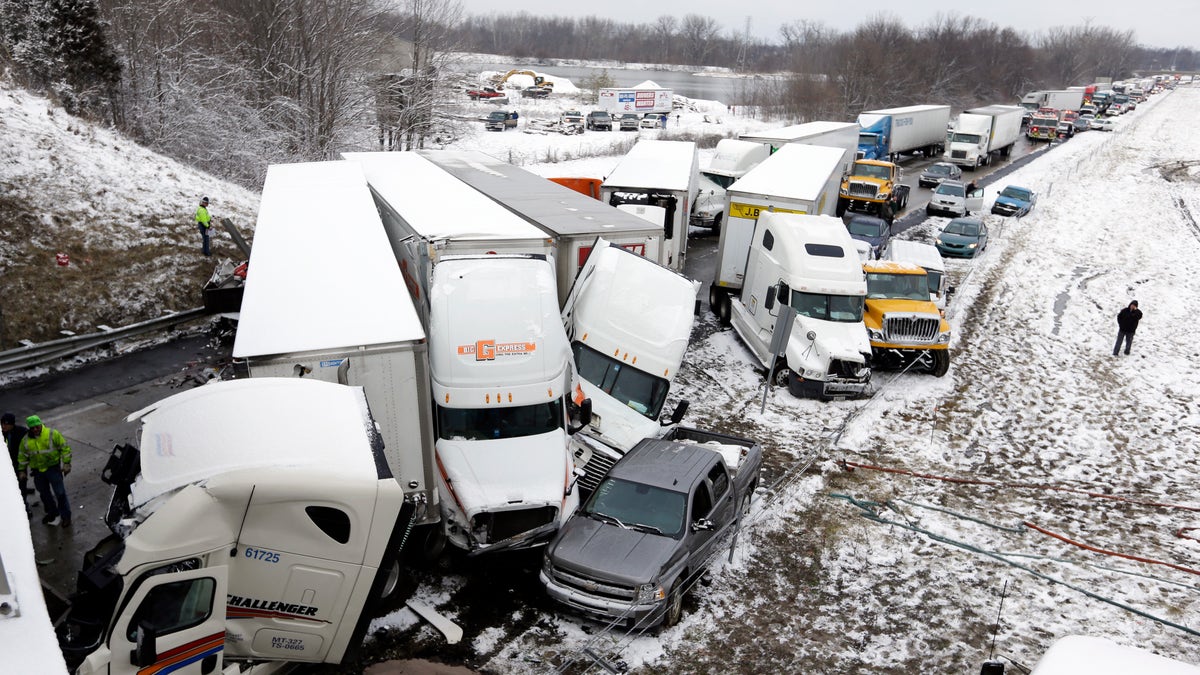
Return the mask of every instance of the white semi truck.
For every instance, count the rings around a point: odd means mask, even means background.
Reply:
[[[571,351],[561,320],[553,270],[546,260],[533,256],[482,255],[445,258],[434,267],[430,295],[429,348],[437,434],[436,457],[443,518],[449,542],[472,553],[527,547],[545,543],[578,504],[573,458],[568,449],[569,404],[573,374]]]
[[[785,145],[795,143],[845,148],[847,154],[846,159],[847,167],[855,159],[858,148],[860,128],[856,122],[815,121],[766,131],[739,134],[740,140],[767,145],[772,154]]]
[[[250,263],[256,272],[248,276],[233,351],[234,358],[244,362],[251,377],[295,377],[360,386],[367,392],[382,430],[388,465],[409,499],[419,507],[418,523],[428,525],[439,523],[438,496],[434,479],[433,434],[426,337],[391,250],[364,178],[357,164],[341,161],[269,166],[264,184]],[[332,230],[340,247],[353,252],[353,262],[330,274],[328,248],[315,243],[328,240]]]
[[[642,140],[635,145],[619,163],[601,185],[601,201],[663,227],[665,258],[660,255],[659,262],[673,271],[683,271],[685,261],[691,207],[698,194],[698,155],[695,143],[687,141]]]
[[[863,320],[866,280],[854,244],[843,223],[835,217],[766,212],[757,221],[746,267],[745,283],[740,295],[731,299],[731,325],[777,386],[786,386],[794,396],[824,399],[855,397],[865,393],[869,385],[871,347]],[[789,305],[796,314],[781,358],[775,360],[770,346],[779,310],[778,305]]]
[[[373,153],[344,153],[343,157],[360,165],[373,197],[389,242],[423,325],[428,326],[429,292],[434,266],[446,256],[489,254],[533,254],[554,262],[556,255],[555,243],[551,236],[464,183],[416,152],[377,152]]]
[[[253,672],[275,671],[270,666],[294,663],[340,663],[351,648],[361,643],[377,602],[390,596],[398,585],[400,551],[413,521],[412,508],[383,456],[383,442],[361,388],[298,378],[252,378],[208,384],[167,398],[129,416],[128,421],[140,421],[139,447],[127,444],[116,447],[100,477],[115,488],[105,520],[112,533],[85,555],[71,609],[63,625],[62,650],[79,675],[243,673],[242,664],[261,663]]]
[[[665,265],[668,259],[681,256],[681,239],[665,240],[663,223],[651,222],[610,206],[550,180],[477,151],[454,151],[422,150],[420,155],[552,237],[556,245],[556,275],[560,300],[565,299],[596,238],[601,236],[610,243]]]
[[[583,488],[593,489],[616,461],[642,439],[662,436],[670,425],[681,421],[689,402],[680,401],[665,419],[663,412],[687,348],[697,308],[698,283],[602,239],[597,241],[564,304],[563,318],[578,375],[575,400],[591,399],[592,418],[584,433],[571,437],[577,464],[586,472],[580,481]]]
[[[743,288],[751,242],[759,218],[767,212],[819,215],[833,215],[838,204],[838,192],[847,153],[845,148],[800,144],[787,144],[728,188],[728,217],[720,235],[715,276],[710,288],[709,303],[712,310],[724,323],[728,323],[730,315],[730,296]]]
[[[960,114],[948,137],[943,160],[973,169],[991,164],[994,154],[1007,159],[1021,132],[1023,110],[1021,106],[993,105],[968,110]]]

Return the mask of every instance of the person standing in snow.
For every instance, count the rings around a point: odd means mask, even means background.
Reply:
[[[37,415],[31,415],[25,419],[29,429],[22,442],[18,455],[18,479],[23,481],[27,470],[32,470],[34,484],[41,498],[46,514],[42,519],[43,523],[52,526],[60,524],[65,528],[71,525],[72,516],[63,478],[71,471],[71,449],[59,431],[45,427]]]
[[[209,200],[206,196],[201,199],[200,204],[195,213],[195,219],[202,238],[202,252],[205,257],[211,257],[209,230],[211,226],[211,217],[208,211]]]
[[[1125,308],[1120,311],[1117,316],[1119,331],[1112,355],[1117,357],[1123,340],[1125,344],[1124,355],[1129,355],[1133,338],[1139,322],[1143,315],[1138,307],[1138,303],[1135,299]]]

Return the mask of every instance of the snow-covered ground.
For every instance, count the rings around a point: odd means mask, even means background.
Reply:
[[[419,587],[417,597],[463,622],[470,650],[460,658],[489,672],[543,672],[581,655],[584,647],[657,672],[943,673],[976,671],[985,657],[1007,582],[995,652],[1030,666],[1057,635],[1090,633],[1194,663],[1200,662],[1200,578],[1197,501],[1200,387],[1189,311],[1198,293],[1200,229],[1200,137],[1194,133],[1200,90],[1187,88],[1161,96],[1120,119],[1115,133],[1088,132],[1030,163],[1003,181],[1035,188],[1042,196],[1032,215],[1010,223],[991,216],[994,240],[980,259],[949,264],[958,289],[949,313],[955,329],[951,370],[946,377],[880,374],[871,400],[818,404],[775,391],[760,414],[760,378],[739,339],[706,316],[680,378],[681,396],[692,401],[686,424],[753,436],[767,448],[767,479],[732,562],[721,560],[710,584],[695,587],[682,624],[659,633],[627,637],[558,613],[540,599],[496,598],[514,606],[506,621],[480,624],[457,598],[470,578],[441,574]],[[142,155],[119,139],[48,111],[39,99],[7,89],[0,93],[0,139],[9,151],[0,166],[5,189],[34,190],[41,182],[62,193],[72,215],[60,224],[47,215],[47,233],[89,226],[87,194],[123,194],[131,201],[156,182],[132,209],[165,203],[161,230],[147,231],[114,217],[104,231],[105,246],[130,250],[152,238],[194,249],[189,203],[208,181],[194,170]],[[452,147],[477,149],[548,175],[604,176],[617,161],[604,148],[636,134],[613,131],[572,136],[485,132],[481,126]],[[682,130],[735,132],[767,126],[722,112],[720,104],[683,114]],[[1145,313],[1131,356],[1111,357],[1116,312],[1134,298]],[[376,621],[376,629],[430,641],[429,628],[400,614]],[[7,654],[31,653],[25,629],[0,617],[0,640]],[[156,274],[112,297],[129,301],[177,280]],[[224,187],[231,210],[251,221],[256,197]],[[33,560],[0,547],[11,574],[28,580]],[[586,105],[554,99],[521,111],[526,118]],[[29,536],[27,523],[5,517],[0,544]],[[77,155],[48,164],[52,142],[80,148]],[[1071,545],[1032,526],[1098,549],[1142,558],[1138,561]],[[0,262],[27,250],[0,237]],[[941,219],[904,234],[927,240]],[[23,601],[32,621],[44,621],[36,605]],[[16,497],[15,481],[5,480],[0,495]],[[917,474],[847,467],[843,461]],[[97,233],[82,233],[84,243],[99,247]],[[636,132],[638,138],[669,134],[669,130]]]

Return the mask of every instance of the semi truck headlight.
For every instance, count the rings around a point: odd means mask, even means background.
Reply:
[[[945,331],[947,332],[940,333],[937,340],[939,344],[947,344],[951,339],[951,331]]]
[[[662,586],[651,583],[639,586],[637,600],[638,604],[647,604],[665,599],[665,593]]]

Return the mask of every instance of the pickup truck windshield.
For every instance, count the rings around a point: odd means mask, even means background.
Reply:
[[[791,295],[791,306],[801,315],[815,319],[839,322],[861,322],[863,316],[864,298],[860,296],[853,296],[817,294],[793,291]]]
[[[867,273],[867,299],[880,299],[887,298],[929,301],[929,289],[925,275],[911,274]]]
[[[1006,197],[1023,201],[1030,201],[1031,195],[1029,191],[1009,186],[1005,188],[1001,193],[1001,197]]]
[[[611,395],[622,404],[626,405],[649,419],[657,419],[663,405],[669,386],[667,381],[640,370],[590,348],[576,341],[572,346],[574,357],[579,376]]]
[[[651,529],[671,538],[678,538],[683,534],[687,497],[685,493],[614,478],[606,478],[597,488],[583,509],[585,513],[601,520],[612,519],[619,521],[614,524],[630,529]]]
[[[458,438],[470,440],[482,440],[523,437],[537,435],[564,428],[562,398],[548,402],[523,406],[481,408],[450,408],[438,405],[437,413],[439,438],[447,440]]]

